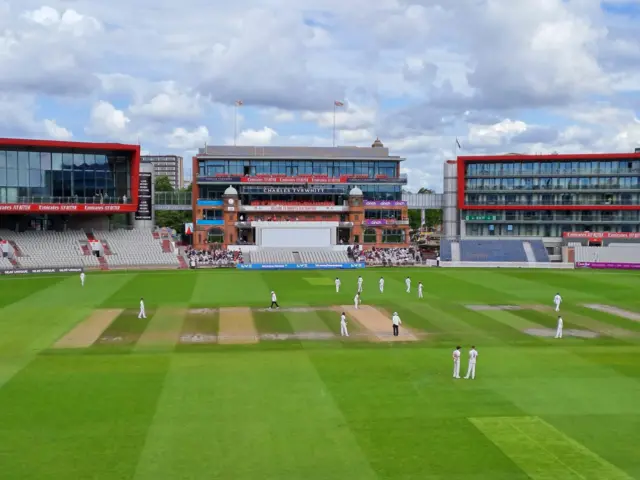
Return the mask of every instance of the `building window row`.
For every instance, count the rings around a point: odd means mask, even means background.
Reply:
[[[235,184],[234,186],[240,193],[240,198],[243,204],[250,205],[252,201],[275,201],[281,200],[293,201],[297,200],[302,201],[335,201],[335,205],[342,205],[348,197],[348,190],[356,186],[350,184],[344,188],[344,194],[311,195],[313,196],[298,195],[294,196],[278,195],[246,194],[242,193],[242,185]],[[392,185],[384,184],[372,185],[368,184],[358,186],[363,192],[364,200],[402,200],[402,187],[399,185]],[[221,184],[217,185],[198,185],[198,198],[212,200],[222,198],[224,191],[228,188],[229,184]]]
[[[506,176],[529,175],[568,175],[577,174],[594,175],[627,174],[640,173],[640,159],[630,158],[626,160],[612,161],[607,160],[597,161],[556,161],[490,162],[468,163],[465,169],[466,176]]]
[[[270,161],[240,160],[202,160],[199,166],[199,176],[230,175],[285,175],[289,176],[308,175],[326,175],[330,177],[337,177],[343,175],[366,175],[371,178],[377,175],[382,175],[392,178],[398,177],[399,167],[399,162],[388,162],[382,161],[378,162],[366,161]]]
[[[466,180],[466,191],[481,191],[500,190],[504,191],[517,190],[578,190],[627,189],[631,190],[640,188],[640,177],[636,176],[628,177],[554,177],[498,178],[470,178]]]
[[[390,219],[394,219],[398,220],[402,219],[402,210],[370,210],[366,209],[365,212],[365,219],[369,220]]]
[[[467,222],[503,222],[507,221],[524,222],[532,221],[553,222],[564,222],[568,221],[583,222],[634,222],[640,220],[640,211],[623,211],[579,210],[540,210],[536,211],[526,210],[487,210],[483,211],[467,211],[461,218]]]
[[[524,224],[486,224],[470,223],[465,226],[465,236],[492,236],[537,237],[561,237],[564,232],[582,232],[586,231],[597,232],[636,232],[640,231],[640,225],[620,224],[592,225],[579,223],[571,224],[542,224],[538,223]]]
[[[640,205],[640,194],[632,193],[605,193],[597,194],[575,193],[565,193],[561,194],[465,194],[465,203],[468,205],[538,205],[542,206],[571,205],[583,205],[587,206],[608,205]]]

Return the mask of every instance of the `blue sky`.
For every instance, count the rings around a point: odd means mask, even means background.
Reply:
[[[461,153],[631,151],[640,144],[640,36],[637,24],[640,12],[639,0],[455,0],[381,0],[377,1],[295,0],[185,0],[176,3],[143,1],[129,2],[0,0],[0,136],[138,143],[149,153],[174,153],[190,158],[197,148],[207,144],[233,144],[235,99],[245,101],[238,111],[238,145],[332,145],[333,100],[345,102],[335,115],[339,145],[370,145],[378,136],[393,153],[408,158],[404,165],[413,190],[424,186],[441,190],[442,163],[453,156],[456,136],[464,148]]]

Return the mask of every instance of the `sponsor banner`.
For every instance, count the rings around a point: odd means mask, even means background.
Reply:
[[[365,224],[374,226],[379,225],[395,225],[399,222],[393,219],[371,219],[369,220],[365,220]]]
[[[217,226],[223,226],[224,224],[224,220],[213,220],[200,219],[196,220],[196,225]]]
[[[365,200],[363,203],[365,207],[367,206],[390,207],[398,207],[407,206],[407,202],[405,201],[377,201]]]
[[[631,232],[627,233],[617,232],[563,232],[563,238],[572,239],[640,239],[640,232]]]
[[[62,273],[81,273],[84,269],[81,267],[69,267],[65,268],[47,268],[25,269],[14,269],[0,270],[0,275],[14,275],[37,274]]]
[[[135,214],[135,220],[152,220],[152,173],[143,172],[139,174],[138,193],[138,205]]]
[[[284,175],[257,175],[255,176],[198,176],[197,183],[225,183],[229,184],[242,183],[248,184],[255,183],[259,184],[264,183],[276,184],[280,183],[287,184],[352,184],[375,183],[396,183],[407,184],[407,178],[378,178],[347,176],[333,177],[318,175],[286,176]]]
[[[192,209],[191,205],[180,205],[162,204],[164,205],[155,204],[154,206],[153,204],[153,209],[157,211],[188,211],[192,210]]]
[[[600,262],[578,262],[574,265],[579,268],[605,269],[618,269],[635,270],[640,269],[640,263],[622,263]]]
[[[243,176],[197,176],[196,181],[199,183],[209,183],[216,182],[229,183],[227,184],[234,183],[241,183]]]
[[[105,204],[0,204],[0,213],[29,213],[33,212],[52,213],[107,213],[130,212],[135,211],[135,206],[131,205]]]
[[[276,187],[270,186],[260,187],[252,186],[250,187],[243,187],[241,192],[249,194],[281,194],[285,195],[300,194],[346,194],[346,188],[340,187],[323,186],[315,187]]]
[[[269,206],[243,206],[239,209],[244,212],[343,212],[348,211],[349,206],[303,206],[281,205],[271,205]]]
[[[198,199],[196,204],[198,205],[196,206],[222,206],[224,201],[220,200],[214,200]]]
[[[331,264],[318,264],[311,263],[307,264],[238,264],[236,268],[246,270],[312,270],[319,269],[317,270],[328,269],[358,269],[365,268],[365,263],[353,263]]]

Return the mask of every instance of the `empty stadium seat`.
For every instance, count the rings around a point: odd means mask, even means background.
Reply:
[[[581,262],[604,263],[640,263],[640,245],[626,245],[623,247],[617,247],[613,246],[603,247],[585,247],[581,246],[575,247],[575,262]]]
[[[128,230],[122,229],[111,231],[95,231],[94,234],[100,240],[107,243],[111,252],[107,259],[109,266],[119,267],[126,266],[174,266],[178,267],[180,264],[176,254],[171,252],[164,252],[162,246],[162,240],[159,236],[155,239],[152,230],[134,229]]]
[[[440,248],[440,257],[441,261],[445,261],[448,262],[452,261],[452,241],[447,239],[441,239]]]
[[[529,242],[531,246],[535,256],[536,262],[550,262],[548,252],[542,240],[530,240]]]
[[[460,240],[461,261],[466,262],[527,262],[526,254],[523,246],[523,242],[518,240]]]

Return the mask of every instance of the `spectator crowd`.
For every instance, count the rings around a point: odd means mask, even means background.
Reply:
[[[406,248],[378,248],[374,247],[368,250],[364,250],[361,246],[356,245],[352,247],[348,247],[347,252],[349,258],[356,262],[364,262],[368,265],[397,266],[404,265],[410,265],[423,262],[419,251],[412,247]]]
[[[199,250],[189,247],[185,252],[187,256],[190,268],[195,268],[199,266],[211,267],[222,266],[232,266],[244,263],[242,253],[238,251],[234,251],[223,249]]]

